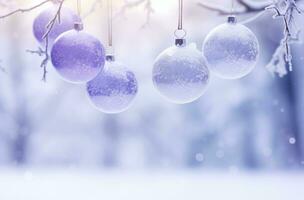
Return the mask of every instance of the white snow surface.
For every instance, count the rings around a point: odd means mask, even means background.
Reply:
[[[226,199],[237,200],[302,200],[304,195],[304,173],[253,173],[234,173],[212,172],[154,172],[132,172],[96,171],[41,171],[37,170],[29,171],[25,170],[11,171],[0,170],[0,199],[3,200],[129,200],[204,200],[222,200]]]

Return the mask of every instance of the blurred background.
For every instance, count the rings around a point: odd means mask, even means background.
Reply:
[[[95,109],[89,101],[83,85],[73,85],[63,81],[49,63],[46,83],[42,81],[42,70],[39,65],[43,58],[25,51],[36,49],[39,45],[32,33],[32,24],[35,17],[43,10],[49,7],[51,3],[31,11],[0,20],[0,196],[0,200],[76,199],[146,199],[215,199],[302,199],[304,180],[304,100],[303,79],[304,45],[300,43],[292,46],[294,71],[281,78],[270,73],[265,67],[270,60],[281,40],[284,28],[282,21],[272,19],[272,13],[266,13],[247,25],[258,37],[260,44],[260,60],[254,71],[248,76],[242,79],[233,81],[223,80],[213,76],[208,90],[204,96],[194,103],[182,106],[172,104],[163,99],[154,88],[151,79],[154,59],[161,51],[174,44],[174,34],[177,24],[178,0],[151,0],[151,6],[154,11],[147,19],[147,3],[139,3],[134,6],[124,7],[129,1],[118,0],[113,2],[115,7],[114,34],[114,43],[117,60],[123,62],[134,71],[139,82],[139,93],[130,110],[118,115],[106,115]],[[201,50],[203,40],[210,30],[226,20],[226,16],[220,16],[197,5],[198,0],[185,0],[185,28],[188,33],[186,41],[196,43]],[[104,1],[94,4],[95,0],[83,0],[85,30],[96,36],[105,44],[107,39],[106,6]],[[10,0],[11,6],[26,7],[36,4],[40,0]],[[207,0],[217,5],[229,8],[231,1],[215,0]],[[0,4],[1,16],[13,9],[6,4]],[[65,6],[76,10],[76,0],[66,0]],[[299,26],[304,28],[303,20],[304,16],[296,16]],[[240,15],[238,19],[248,19],[251,15]]]

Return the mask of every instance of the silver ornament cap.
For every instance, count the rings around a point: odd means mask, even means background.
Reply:
[[[82,31],[84,28],[83,23],[81,22],[75,22],[74,25],[74,29],[78,31]]]
[[[236,16],[229,16],[227,20],[228,23],[232,24],[236,24],[237,22]]]
[[[186,45],[186,39],[175,39],[175,45],[179,47],[185,47]]]

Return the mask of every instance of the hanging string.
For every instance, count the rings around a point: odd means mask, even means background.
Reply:
[[[77,11],[79,16],[81,16],[82,11],[81,8],[81,0],[77,0]]]
[[[233,0],[231,0],[231,15],[233,15],[235,11],[235,1]]]
[[[183,4],[183,0],[178,0],[179,2],[178,17],[178,27],[174,33],[175,37],[178,39],[183,39],[185,38],[187,34],[183,27],[183,9],[184,11]]]
[[[178,25],[178,30],[183,30],[183,0],[179,0],[179,10]]]
[[[107,8],[108,16],[108,43],[109,47],[112,47],[113,45],[113,9],[112,0],[107,0],[107,4],[108,4]]]

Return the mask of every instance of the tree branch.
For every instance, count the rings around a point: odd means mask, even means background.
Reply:
[[[0,19],[3,19],[18,13],[21,13],[28,12],[40,7],[41,6],[49,2],[54,1],[52,0],[45,0],[31,7],[22,9],[22,8],[17,9],[8,13],[4,15],[0,15]]]
[[[0,72],[6,73],[6,69],[2,66],[0,64]],[[1,59],[0,62],[1,64]]]
[[[119,16],[124,16],[126,11],[126,10],[143,5],[145,6],[146,14],[146,20],[144,24],[143,23],[142,28],[146,27],[150,22],[151,16],[154,12],[154,10],[152,6],[151,0],[138,0],[130,2],[129,2],[125,0],[125,2],[123,6],[121,7],[120,11],[118,11],[114,18],[117,18]]]
[[[43,75],[41,80],[46,81],[47,67],[47,65],[49,61],[49,52],[48,54],[49,46],[49,35],[57,21],[60,23],[60,15],[61,9],[65,0],[45,0],[35,5],[28,8],[23,8],[25,9],[20,8],[3,15],[0,16],[0,20],[11,16],[15,14],[20,13],[29,12],[38,8],[49,2],[58,3],[59,5],[57,10],[54,16],[46,26],[46,32],[43,37],[44,41],[45,39],[45,44],[44,49],[40,48],[37,48],[39,49],[34,51],[32,50],[28,50],[26,51],[33,54],[37,54],[39,56],[44,56],[44,58],[41,63],[40,66],[43,70]]]

